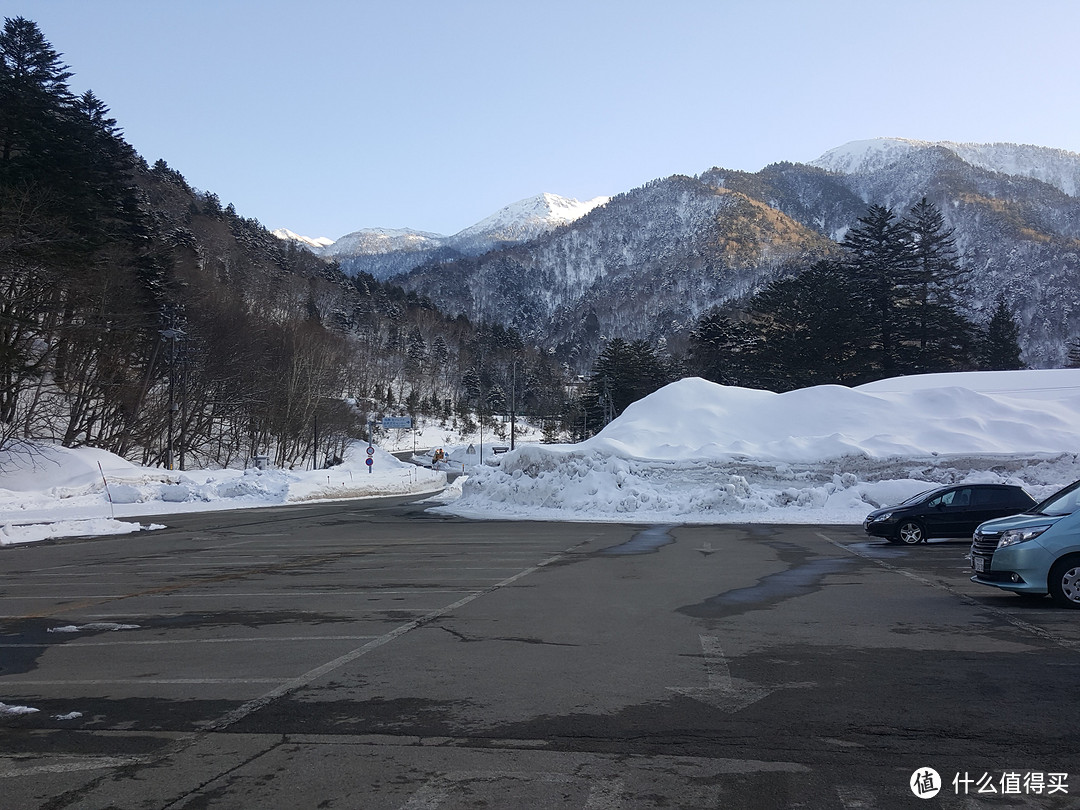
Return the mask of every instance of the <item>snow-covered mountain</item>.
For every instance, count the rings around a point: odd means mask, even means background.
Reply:
[[[919,154],[938,148],[950,151],[971,166],[1006,175],[1035,179],[1053,186],[1071,196],[1076,196],[1080,190],[1080,154],[1054,148],[1006,143],[979,144],[944,141],[934,142],[895,138],[878,138],[851,142],[828,151],[809,165],[844,174],[869,174],[883,170],[891,164],[910,161]]]
[[[293,238],[318,254],[338,261],[343,271],[350,276],[364,271],[378,278],[387,278],[401,274],[428,262],[478,256],[493,249],[525,242],[545,235],[562,225],[576,221],[611,198],[598,197],[584,202],[548,193],[542,193],[507,206],[477,223],[451,236],[408,229],[365,228],[348,234],[335,241],[327,240],[322,245],[286,230],[273,232],[281,238]]]
[[[502,244],[528,241],[548,233],[559,226],[576,221],[597,207],[608,202],[611,197],[597,197],[585,202],[548,193],[544,193],[506,206],[485,219],[449,238],[449,243],[462,252],[477,255]]]

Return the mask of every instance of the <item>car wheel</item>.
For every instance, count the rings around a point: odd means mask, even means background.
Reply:
[[[1080,557],[1073,556],[1060,560],[1051,568],[1048,580],[1048,590],[1053,600],[1058,606],[1076,609],[1080,609]]]
[[[924,530],[918,522],[912,520],[908,520],[901,523],[897,532],[897,536],[902,543],[910,545],[914,545],[923,542],[925,538]]]

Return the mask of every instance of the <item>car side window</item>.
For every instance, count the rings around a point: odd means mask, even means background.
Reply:
[[[952,490],[940,496],[939,500],[941,505],[947,508],[953,506],[957,492],[956,490]]]
[[[965,507],[969,505],[971,497],[971,488],[956,490],[951,490],[928,502],[928,507],[935,507],[942,506],[948,508],[954,508]]]

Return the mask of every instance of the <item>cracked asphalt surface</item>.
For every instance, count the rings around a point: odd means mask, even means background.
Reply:
[[[866,538],[857,526],[657,526],[470,521],[429,515],[406,498],[159,517],[169,528],[151,533],[3,548],[0,558],[0,703],[39,711],[0,717],[0,809],[387,808],[735,808],[1080,808],[1080,744],[1073,705],[1080,667],[1080,615],[970,583],[963,541],[900,548]],[[941,774],[941,791],[923,800],[909,784],[926,767]]]

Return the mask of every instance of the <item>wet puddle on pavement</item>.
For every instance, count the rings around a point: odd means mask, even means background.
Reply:
[[[670,532],[676,526],[670,525],[652,526],[637,533],[630,540],[616,546],[604,549],[596,553],[599,556],[618,556],[656,553],[660,548],[675,542]]]

